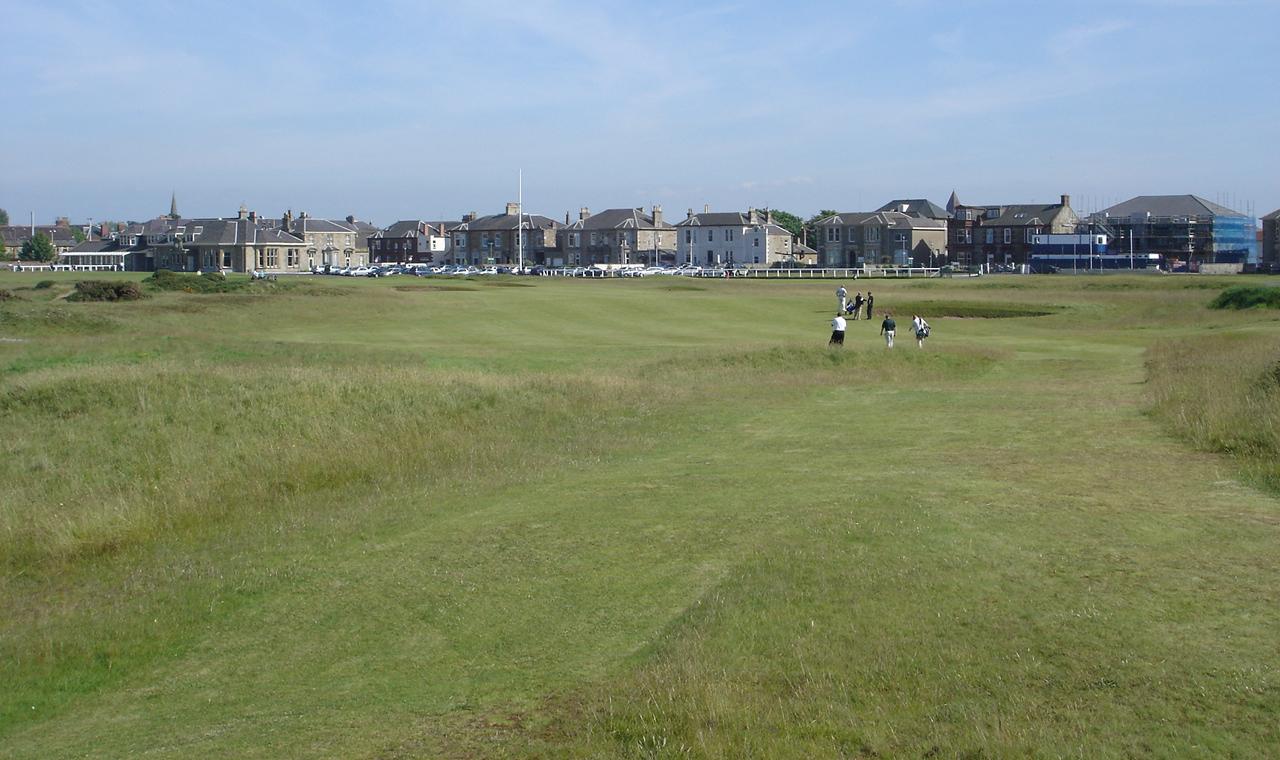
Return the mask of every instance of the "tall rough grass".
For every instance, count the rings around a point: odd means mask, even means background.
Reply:
[[[1225,453],[1237,459],[1248,473],[1272,488],[1280,488],[1280,338],[1259,334],[1230,334],[1217,336],[1203,336],[1159,342],[1149,350],[1146,363],[1152,411],[1180,435],[1202,450]]]

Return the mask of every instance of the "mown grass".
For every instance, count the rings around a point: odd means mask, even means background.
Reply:
[[[7,756],[743,757],[1265,755],[1278,735],[1280,535],[1276,498],[1235,481],[1236,467],[1169,437],[1164,414],[1149,415],[1153,387],[1167,381],[1172,409],[1216,378],[1179,353],[1184,339],[1246,345],[1262,373],[1279,324],[1263,312],[1214,312],[1179,278],[1116,278],[1117,289],[1051,277],[1010,279],[1008,289],[981,282],[876,283],[877,310],[920,311],[936,326],[929,348],[884,350],[873,323],[851,323],[845,351],[827,350],[828,283],[698,282],[696,292],[668,292],[665,282],[528,281],[461,294],[404,288],[421,283],[323,280],[257,295],[161,293],[136,304],[69,304],[26,296],[0,310],[0,358],[0,683],[0,745]],[[0,286],[27,284],[0,273]]]

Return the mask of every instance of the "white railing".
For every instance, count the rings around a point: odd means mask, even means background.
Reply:
[[[733,273],[733,277],[796,279],[829,279],[894,278],[939,277],[942,269],[933,267],[858,267],[854,268],[781,268],[737,270]]]

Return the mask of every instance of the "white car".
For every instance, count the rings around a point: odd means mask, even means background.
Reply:
[[[350,269],[344,273],[350,276],[368,276],[371,272],[375,271],[372,267],[364,266],[360,266]]]

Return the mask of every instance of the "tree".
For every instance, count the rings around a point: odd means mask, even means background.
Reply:
[[[788,212],[776,210],[772,210],[774,222],[779,226],[785,229],[798,238],[802,235],[804,224],[803,220],[799,217]]]
[[[839,212],[832,210],[820,210],[818,213],[806,221],[804,226],[806,242],[810,247],[815,247],[819,241],[817,223],[824,218],[837,214]]]
[[[10,223],[10,219],[8,213],[4,208],[0,208],[0,226],[8,226]]]
[[[70,228],[72,236],[77,243],[85,242],[86,236],[82,228],[74,226]]]
[[[26,241],[22,246],[20,258],[24,260],[44,262],[50,262],[56,259],[57,253],[51,239],[42,232],[38,232],[34,237]]]

